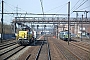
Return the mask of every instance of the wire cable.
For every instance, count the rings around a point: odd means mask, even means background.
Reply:
[[[85,1],[80,5],[76,8],[76,10],[86,3],[88,0]]]
[[[67,5],[62,5],[62,7],[57,11],[55,12],[58,13],[61,9],[65,8],[63,7]],[[55,18],[57,16],[56,14]]]
[[[81,0],[78,0],[75,5],[71,8],[72,11],[75,7],[80,1]]]
[[[13,5],[6,2],[4,3],[6,4],[10,7],[11,5],[14,9],[15,8],[17,7]],[[18,7],[18,9],[21,9],[22,11],[26,11],[22,9]]]
[[[13,15],[14,16],[7,14],[10,16],[11,16],[11,18],[15,16]],[[4,22],[9,22],[6,20],[4,20]],[[4,10],[7,12],[8,12],[5,8]]]
[[[54,8],[53,8],[49,10],[45,12],[48,12],[54,10],[67,4],[66,2],[65,4],[63,4]]]
[[[16,8],[15,6],[6,2],[5,3],[9,5],[9,8],[11,6],[15,8]],[[23,10],[23,9],[19,7],[17,8],[21,10],[26,12],[28,11]],[[33,14],[35,13],[30,13]]]
[[[13,8],[8,4],[4,2],[6,5],[6,6],[10,7],[14,12],[16,10]]]
[[[14,14],[13,16],[9,14],[8,13],[9,16],[14,17]],[[10,12],[5,9],[4,10],[7,12]]]
[[[63,7],[67,5],[62,5],[62,6],[56,13],[62,9],[65,8]]]
[[[76,10],[86,3],[88,0],[83,1],[85,0],[83,0],[78,6],[78,7],[72,10],[70,14],[74,13],[73,12],[73,10]]]
[[[90,5],[81,9],[79,10],[82,10],[90,7]]]

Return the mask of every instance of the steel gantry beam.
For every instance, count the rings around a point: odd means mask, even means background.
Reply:
[[[90,12],[90,11],[85,11],[87,10],[83,11],[72,11],[75,12],[86,12],[86,13]]]
[[[90,11],[85,11],[87,10],[83,11],[72,11],[78,13],[78,12],[82,12],[86,13],[86,20],[87,18],[87,13],[90,12]]]
[[[67,14],[38,14],[40,13],[36,14],[37,13],[33,14],[35,13],[10,13],[6,12],[8,13],[2,13],[5,14],[14,14],[12,15],[16,14],[25,15],[60,15],[67,16]],[[0,14],[2,14],[1,12]]]
[[[51,17],[44,17],[46,18],[40,17],[15,17],[15,19],[13,19],[12,23],[24,23],[22,22],[27,23],[28,22],[29,23],[33,22],[34,23],[39,23],[43,24],[41,23],[51,24],[55,24],[64,23],[68,23],[68,19],[66,18],[67,19],[58,17],[55,18]],[[83,22],[81,19],[81,18],[76,19],[74,18],[70,18],[70,24],[75,24],[73,23],[80,24],[82,22],[84,24],[90,24],[90,18],[85,19],[87,18],[83,18]]]

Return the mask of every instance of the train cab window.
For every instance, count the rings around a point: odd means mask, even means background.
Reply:
[[[22,31],[26,31],[27,29],[26,28],[22,28]]]

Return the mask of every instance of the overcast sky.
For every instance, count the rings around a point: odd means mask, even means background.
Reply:
[[[72,11],[69,11],[73,14],[71,14],[71,17],[75,17],[77,15],[74,13],[71,12],[73,11],[76,10],[82,10],[86,11],[84,10],[90,11],[90,0],[46,0],[42,0],[43,4],[44,13],[53,13],[57,14],[55,13],[63,14],[67,14],[68,10],[68,2],[70,1],[70,10]],[[40,0],[4,0],[4,12],[17,12],[16,9],[17,6],[18,8],[18,12],[22,12],[33,13],[42,13],[41,4]],[[12,19],[17,15],[4,15],[4,22],[8,24],[9,23],[13,20]],[[81,17],[82,14],[86,15],[83,13],[79,13],[79,17]],[[88,17],[90,17],[90,13],[88,13]],[[2,8],[0,4],[1,9],[0,7],[0,13]],[[1,14],[0,17],[1,19]],[[64,16],[59,16],[62,17]],[[1,0],[0,2],[1,4]]]

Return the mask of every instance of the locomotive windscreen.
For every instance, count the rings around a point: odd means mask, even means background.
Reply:
[[[24,28],[26,27],[22,28],[22,31],[30,31],[30,28]]]

